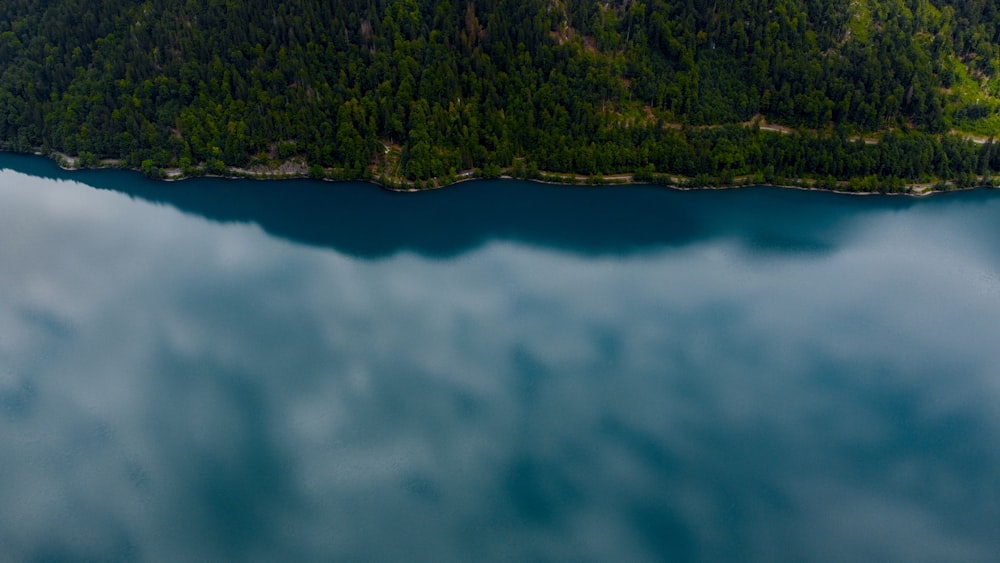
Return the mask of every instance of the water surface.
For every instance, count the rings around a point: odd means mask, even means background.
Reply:
[[[763,188],[683,193],[648,187],[576,188],[484,181],[426,194],[391,194],[369,185],[205,180],[158,184],[121,171],[63,173],[46,160],[5,155],[0,156],[0,463],[0,559],[23,561],[472,561],[476,560],[673,561],[994,561],[1000,558],[1000,347],[1000,192],[982,191],[927,198],[851,197]]]

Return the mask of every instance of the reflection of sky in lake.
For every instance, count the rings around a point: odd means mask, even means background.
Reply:
[[[405,250],[370,260],[272,238],[254,224],[220,224],[79,184],[28,177],[8,170],[0,173],[0,486],[0,553],[13,560],[639,560],[996,561],[1000,531],[1000,353],[995,344],[1000,311],[999,197],[973,194],[841,219],[849,234],[814,253],[756,240],[729,229],[623,255],[579,253],[504,237],[443,260]],[[767,194],[780,209],[788,194]]]

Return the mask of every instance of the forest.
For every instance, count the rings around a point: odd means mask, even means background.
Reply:
[[[641,181],[703,185],[767,182],[870,191],[895,191],[919,183],[943,187],[991,184],[1000,167],[1000,149],[992,139],[1000,129],[1000,11],[992,0],[244,0],[5,0],[0,7],[0,149],[70,155],[83,167],[114,163],[158,177],[289,170],[315,177],[376,180],[388,185],[428,187],[466,177],[501,175],[597,182],[626,177]]]

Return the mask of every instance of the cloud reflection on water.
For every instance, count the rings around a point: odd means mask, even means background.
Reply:
[[[17,560],[466,560],[493,559],[648,560],[994,560],[1000,529],[998,353],[991,337],[1000,311],[989,248],[975,245],[968,219],[1000,211],[997,197],[974,213],[956,203],[931,220],[923,207],[868,212],[847,237],[805,232],[803,238],[830,242],[820,255],[760,249],[726,229],[625,255],[574,253],[501,239],[443,261],[403,250],[374,261],[276,240],[254,225],[222,225],[110,193],[3,171],[0,185],[0,448],[0,551]]]

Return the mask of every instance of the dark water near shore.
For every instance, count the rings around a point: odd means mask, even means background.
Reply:
[[[0,154],[0,561],[996,561],[1000,550],[1000,191],[978,191],[923,199],[841,196],[764,188],[711,192],[677,192],[645,187],[557,187],[515,182],[478,182],[424,194],[392,194],[370,185],[206,180],[159,184],[122,171],[63,172],[41,159]]]

